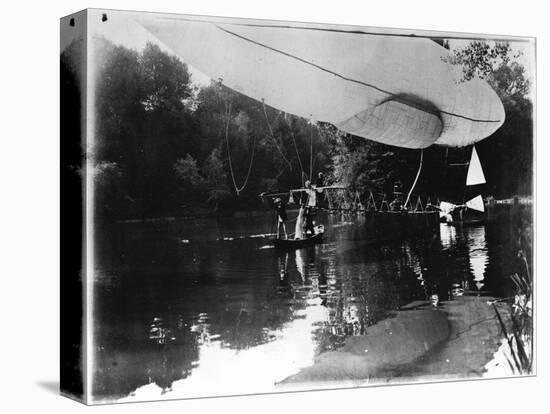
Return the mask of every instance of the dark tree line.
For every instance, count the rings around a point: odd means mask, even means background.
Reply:
[[[194,85],[187,65],[150,43],[140,52],[112,44],[105,39],[96,41],[95,136],[93,149],[96,190],[96,212],[99,218],[114,219],[196,215],[262,208],[259,193],[266,191],[284,191],[301,186],[306,179],[320,171],[326,172],[329,182],[347,185],[365,198],[370,191],[377,195],[390,194],[396,180],[408,188],[415,177],[420,151],[392,147],[344,134],[330,124],[315,123],[277,111],[213,81],[208,86],[198,87]],[[528,97],[529,87],[524,68],[510,57],[510,48],[500,44],[492,48],[481,42],[474,42],[463,50],[455,51],[451,63],[463,66],[465,82],[474,75],[486,78],[501,97],[506,111],[506,122],[494,135],[476,145],[489,183],[483,189],[485,194],[500,197],[532,193],[532,105]],[[448,168],[449,157],[468,158],[470,149],[455,150],[432,146],[425,151],[423,168],[416,193],[458,199],[463,198],[466,169],[458,170]],[[69,61],[70,48],[61,58]]]
[[[487,187],[488,192],[498,197],[508,197],[514,195],[531,195],[533,184],[533,106],[529,97],[530,85],[525,69],[521,64],[517,62],[518,54],[514,54],[511,47],[508,43],[496,43],[493,47],[482,41],[473,41],[466,48],[454,50],[454,57],[450,63],[462,66],[465,81],[475,76],[486,79],[496,92],[502,101],[505,109],[506,119],[502,127],[491,136],[477,145],[479,155],[486,169]]]
[[[111,219],[190,215],[263,208],[259,193],[300,187],[310,174],[327,168],[329,159],[326,141],[316,126],[302,119],[275,111],[214,81],[210,85],[199,88],[193,84],[187,66],[155,45],[148,44],[141,53],[100,39],[98,43],[96,102],[95,143],[93,150],[95,165],[96,203],[98,216]]]

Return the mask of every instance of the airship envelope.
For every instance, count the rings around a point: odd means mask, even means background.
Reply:
[[[467,146],[487,137],[501,126],[505,117],[503,106],[497,95],[484,80],[477,79],[461,82],[461,69],[442,60],[450,54],[446,49],[426,38],[365,33],[357,31],[334,30],[295,24],[269,23],[221,19],[203,20],[197,17],[168,17],[160,15],[151,15],[136,21],[169,48],[184,62],[234,90],[282,111],[316,121],[329,122],[345,132],[371,140],[405,148],[424,148],[434,144],[455,147]]]

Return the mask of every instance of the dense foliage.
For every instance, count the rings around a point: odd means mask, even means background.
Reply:
[[[197,215],[223,211],[257,209],[262,207],[259,194],[264,191],[277,191],[301,186],[310,175],[326,169],[329,161],[326,140],[317,127],[306,120],[283,114],[226,88],[218,82],[199,88],[194,85],[187,66],[176,58],[165,53],[156,45],[148,44],[141,52],[114,45],[106,40],[99,40],[96,49],[98,53],[95,136],[94,158],[97,214],[110,219]]]
[[[530,83],[524,67],[517,60],[522,54],[513,51],[511,45],[505,42],[495,42],[492,46],[482,41],[473,41],[466,47],[454,50],[450,63],[461,66],[464,74],[463,81],[467,81],[475,76],[485,79],[493,88],[503,102],[506,118],[504,125],[489,138],[480,142],[477,146],[480,158],[484,167],[488,184],[487,192],[498,197],[508,197],[512,195],[531,195],[533,183],[533,106],[529,96],[530,90]]]

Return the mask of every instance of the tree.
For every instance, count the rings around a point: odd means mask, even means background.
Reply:
[[[184,158],[177,159],[173,167],[179,186],[180,198],[183,202],[183,206],[187,207],[200,200],[200,199],[206,192],[206,181],[200,173],[200,170],[195,159],[191,155],[187,154]]]
[[[178,159],[174,165],[174,171],[178,180],[184,185],[184,187],[192,190],[196,190],[201,187],[205,183],[204,178],[200,175],[196,160],[188,154],[183,158]]]
[[[467,46],[463,48],[454,49],[451,55],[442,59],[454,65],[461,65],[463,73],[463,82],[473,79],[474,77],[485,78],[490,78],[497,67],[502,66],[506,66],[510,61],[512,50],[509,42],[497,42],[492,46],[481,40],[479,41],[473,41]]]
[[[231,194],[230,189],[227,183],[228,180],[225,171],[225,167],[221,158],[219,149],[215,148],[206,161],[203,171],[207,179],[209,197],[206,201],[214,203],[214,211],[218,211],[220,203],[227,199]]]
[[[121,196],[109,199],[110,211],[118,218],[133,216],[141,217],[184,214],[193,211],[205,212],[207,206],[237,210],[260,208],[261,202],[258,193],[301,187],[305,178],[329,167],[331,163],[326,136],[316,123],[278,111],[215,82],[199,89],[193,85],[186,65],[175,57],[162,51],[158,46],[149,44],[141,51],[131,50],[114,44],[104,39],[94,39],[97,56],[94,60],[98,81],[96,89],[96,130],[94,156],[97,167],[116,166],[105,171],[101,187],[102,192]],[[231,183],[229,164],[230,158],[236,186],[242,186],[246,180],[246,187],[237,194]]]
[[[414,177],[415,169],[419,165],[414,151],[390,146],[347,134],[337,130],[334,126],[325,124],[322,130],[327,136],[329,144],[329,151],[331,158],[330,181],[336,184],[347,186],[352,192],[356,191],[365,198],[370,192],[377,195],[381,195],[391,193],[395,182],[399,182],[409,184]]]
[[[116,186],[124,195],[115,209],[120,216],[137,214],[143,216],[170,214],[176,213],[181,201],[181,194],[177,191],[179,184],[173,167],[177,160],[197,153],[200,139],[197,126],[188,103],[194,98],[194,91],[186,65],[176,58],[165,53],[158,46],[149,44],[140,52],[115,45],[104,39],[95,39],[97,56],[94,61],[97,65],[96,112],[96,146],[94,150],[95,161],[98,166],[105,162],[116,164],[121,173],[106,184]],[[122,181],[115,184],[115,178]]]
[[[143,86],[145,93],[142,103],[146,111],[157,111],[180,112],[184,110],[185,102],[192,96],[194,88],[190,82],[191,78],[186,64],[182,63],[177,57],[168,55],[164,52],[156,45],[148,43],[139,57],[139,61],[143,76]]]
[[[226,199],[224,204],[225,208],[243,209],[260,208],[259,192],[285,190],[302,187],[302,168],[308,177],[311,169],[315,172],[324,170],[330,162],[327,156],[327,146],[318,126],[303,119],[278,111],[248,97],[231,90],[218,82],[213,82],[201,89],[198,94],[195,116],[201,128],[201,153],[197,161],[208,158],[214,149],[220,149],[218,154],[226,167],[229,175],[229,157],[231,157],[233,172],[237,188],[241,187],[248,177],[246,187],[237,195],[235,190],[231,188],[231,196]]]
[[[507,197],[517,194],[532,195],[533,133],[532,104],[529,96],[530,84],[525,68],[517,60],[521,53],[515,52],[508,42],[496,42],[491,45],[484,41],[473,41],[463,48],[453,50],[453,55],[446,60],[452,64],[462,66],[464,83],[475,77],[486,80],[499,96],[505,109],[506,119],[502,127],[489,138],[477,144],[478,151],[484,167],[490,191],[498,196]]]

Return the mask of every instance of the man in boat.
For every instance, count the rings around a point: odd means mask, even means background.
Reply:
[[[281,198],[275,198],[274,203],[276,211],[277,217],[277,238],[280,238],[281,231],[281,227],[284,234],[284,239],[288,238],[286,226],[287,217],[285,204],[284,206]]]
[[[318,175],[315,185],[316,185],[316,188],[320,188],[324,186],[324,176],[322,172],[319,172]]]

